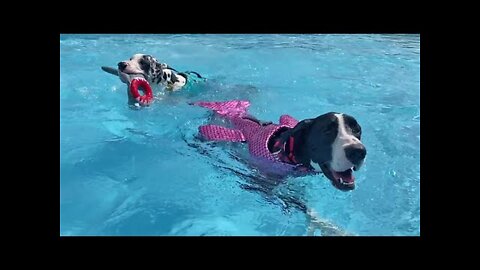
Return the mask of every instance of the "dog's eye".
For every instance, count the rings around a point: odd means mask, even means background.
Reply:
[[[344,119],[346,126],[347,126],[351,129],[352,133],[356,134],[360,134],[361,132],[361,128],[356,119],[348,115],[344,115]]]
[[[361,132],[362,134],[361,127],[359,125],[355,125],[351,127],[352,136],[353,134],[357,139],[361,140]]]
[[[360,133],[361,131],[361,127],[358,125],[356,125],[352,127],[352,131],[355,133]]]
[[[356,121],[353,123],[352,123],[349,125],[352,132],[352,133],[357,134],[361,134],[361,128],[356,122]]]

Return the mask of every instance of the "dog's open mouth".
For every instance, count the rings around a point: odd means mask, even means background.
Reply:
[[[321,168],[326,177],[330,179],[331,180],[333,185],[337,188],[344,191],[353,190],[355,187],[355,177],[354,177],[352,168],[346,170],[341,172],[338,172],[332,169],[330,166],[326,165],[322,165]]]

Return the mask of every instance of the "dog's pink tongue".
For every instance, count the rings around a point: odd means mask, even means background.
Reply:
[[[353,183],[355,179],[351,169],[349,169],[343,172],[337,172],[333,170],[332,171],[333,174],[336,179],[342,178],[343,182],[348,183]]]

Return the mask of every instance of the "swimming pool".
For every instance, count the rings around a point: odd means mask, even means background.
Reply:
[[[420,36],[416,35],[177,35],[60,35],[60,235],[259,235],[305,235],[307,226],[302,212],[284,206],[280,200],[241,188],[248,177],[256,177],[256,171],[238,159],[232,149],[199,141],[195,136],[199,125],[207,123],[209,113],[204,109],[187,105],[188,101],[203,100],[218,101],[232,99],[249,99],[252,104],[249,111],[259,118],[276,122],[281,114],[287,113],[299,119],[311,118],[330,111],[344,112],[354,116],[362,126],[362,140],[368,150],[365,166],[356,173],[357,188],[349,193],[336,190],[323,175],[295,178],[292,185],[307,186],[306,197],[320,215],[355,235],[368,236],[399,235],[420,235]],[[132,110],[127,106],[126,87],[119,79],[102,71],[99,66],[114,66],[136,53],[147,53],[179,70],[193,70],[208,78],[211,83],[188,92],[178,92],[171,95],[158,95],[154,105],[141,110]]]

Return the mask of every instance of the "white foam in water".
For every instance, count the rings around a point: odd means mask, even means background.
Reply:
[[[242,222],[246,219],[242,219],[237,216],[232,218],[233,217],[209,216],[202,217],[185,220],[174,226],[170,232],[170,235],[177,235],[196,236],[200,235],[205,236],[260,236],[264,235],[248,223]]]

